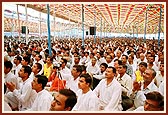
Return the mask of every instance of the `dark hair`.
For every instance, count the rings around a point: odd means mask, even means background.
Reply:
[[[132,106],[133,108],[134,102],[134,101],[127,96],[126,95],[122,95],[122,101],[121,106],[122,104],[123,110],[121,111],[125,111],[131,108]]]
[[[13,65],[11,62],[12,61],[7,61],[3,63],[5,64],[3,65],[7,68],[10,68],[10,71],[12,69]]]
[[[34,63],[36,64],[38,69],[39,69],[39,73],[41,71],[42,67],[43,66],[39,63]]]
[[[86,66],[85,65],[81,65],[81,67],[82,71],[86,71]]]
[[[24,73],[28,73],[28,75],[29,77],[32,71],[31,67],[29,66],[22,66],[23,69],[24,67]]]
[[[42,56],[39,54],[37,54],[40,59],[42,59]]]
[[[23,59],[19,56],[16,56],[15,59],[19,60],[20,63],[22,60]]]
[[[74,56],[75,52],[78,56],[79,54],[80,53],[76,51],[73,53]]]
[[[50,58],[51,63],[53,61],[53,57],[51,56],[47,56],[47,58]]]
[[[121,66],[125,69],[127,70],[127,66],[126,65],[121,63],[122,64],[118,64]]]
[[[117,74],[116,73],[116,69],[114,67],[110,66],[107,68],[112,68],[113,73]]]
[[[60,92],[59,93],[67,97],[67,100],[65,102],[65,108],[70,107],[71,107],[71,111],[72,109],[76,103],[77,102],[77,98],[76,95],[72,90],[68,89],[62,89],[58,91]]]
[[[61,58],[61,61],[62,59],[64,63],[67,64],[67,60],[65,58]]]
[[[109,66],[105,63],[101,63],[100,65],[101,67],[101,65],[105,67],[105,69]]]
[[[80,78],[83,77],[84,77],[87,84],[88,82],[90,87],[92,85],[92,81],[93,81],[90,75],[88,73],[86,74],[81,74]]]
[[[147,63],[145,62],[140,62],[139,67],[141,65],[147,68]]]
[[[121,56],[125,56],[126,58],[127,60],[128,58],[128,56],[124,54]]]
[[[85,52],[85,55],[87,53],[89,56],[89,52],[86,52]]]
[[[44,75],[38,75],[34,76],[39,80],[37,80],[38,84],[42,84],[42,88],[43,90],[46,85],[48,81],[48,78]]]
[[[114,62],[117,61],[118,61],[118,64],[121,65],[122,65],[122,61],[118,59],[115,59]]]
[[[151,92],[150,92],[146,94],[145,93],[146,99],[153,100],[158,102],[158,107],[164,107],[164,98],[159,92],[155,91]]]
[[[22,60],[24,60],[29,63],[28,64],[30,63],[30,57],[26,56],[22,58],[24,59]]]
[[[77,72],[83,73],[82,72],[82,67],[79,65],[75,65],[72,67],[76,68]]]

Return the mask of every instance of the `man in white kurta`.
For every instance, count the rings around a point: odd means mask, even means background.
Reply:
[[[71,71],[72,76],[70,80],[66,83],[66,88],[69,89],[70,89],[76,93],[79,89],[78,84],[78,82],[80,78],[79,76],[81,75],[82,71],[82,69],[80,65],[74,65]]]
[[[87,68],[86,66],[86,71],[89,73],[94,74],[98,74],[99,70],[99,66],[96,64],[96,60],[97,61],[95,57],[91,59],[91,63],[88,63]]]
[[[83,95],[82,90],[78,90],[78,92],[76,93],[78,97],[77,102],[73,109],[73,111],[98,111],[98,99],[94,92],[90,89],[85,95],[84,93]]]
[[[127,93],[128,91],[132,90],[133,86],[133,82],[131,77],[126,73],[126,66],[124,65],[119,65],[118,69],[118,73],[119,73],[117,77],[118,82],[121,84],[122,88],[123,91]]]
[[[95,94],[90,88],[90,87],[92,83],[92,79],[90,75],[88,74],[82,74],[80,77],[78,85],[80,89],[78,90],[76,94],[77,94],[77,102],[75,106],[74,106],[72,110],[77,111],[97,111],[98,109],[98,98]]]
[[[5,83],[7,82],[11,82],[15,84],[17,90],[18,89],[20,88],[19,82],[17,78],[13,73],[10,72],[4,75],[5,81],[4,79]],[[8,87],[5,93],[8,93],[9,91]]]
[[[14,84],[10,82],[7,83],[7,86],[11,92],[8,92],[6,95],[6,99],[7,97],[8,103],[10,103],[15,109],[16,105],[20,111],[23,111],[29,109],[32,105],[36,97],[36,93],[35,90],[32,89],[31,82],[32,80],[29,78],[28,78],[30,74],[31,72],[31,68],[28,66],[23,66],[19,72],[19,76],[22,78],[23,82],[23,83],[22,87],[18,90],[16,88]],[[29,74],[27,74],[28,72]]]
[[[122,101],[121,95],[122,93],[122,88],[119,82],[115,79],[116,69],[113,67],[108,67],[106,70],[106,71],[105,75],[106,79],[102,79],[94,90],[93,90],[99,99],[99,110],[112,111],[121,111],[122,109],[121,101]]]
[[[49,111],[51,104],[51,103],[53,99],[52,95],[46,90],[44,88],[46,85],[48,81],[48,78],[46,76],[42,75],[36,75],[32,83],[32,89],[33,89],[37,92],[37,96],[30,110],[29,108],[29,111]]]
[[[46,90],[45,89],[39,92],[38,93],[36,98],[31,108],[31,111],[48,111],[50,109],[51,103],[53,99],[51,94]]]
[[[154,80],[155,74],[156,74],[154,69],[146,69],[144,74],[143,75],[144,82],[138,84],[140,85],[136,88],[133,88],[134,90],[130,96],[131,96],[132,99],[133,97],[135,108],[137,108],[144,105],[144,100],[145,102],[146,98],[144,94],[146,94],[153,91],[158,91],[158,89],[156,85],[154,84]]]

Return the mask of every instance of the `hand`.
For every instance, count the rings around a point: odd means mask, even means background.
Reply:
[[[12,92],[16,89],[15,83],[14,85],[12,82],[6,82],[6,85],[8,89]]]
[[[141,88],[141,83],[138,83],[136,80],[133,84],[133,91],[139,91]]]

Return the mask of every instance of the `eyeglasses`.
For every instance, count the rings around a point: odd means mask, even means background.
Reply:
[[[145,100],[145,105],[147,105],[151,107],[152,108],[158,108],[158,106],[151,104],[146,101]]]

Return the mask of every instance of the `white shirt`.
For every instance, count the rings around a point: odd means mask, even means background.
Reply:
[[[32,71],[29,77],[33,82],[34,77],[35,77],[33,72]]]
[[[99,71],[98,75],[93,75],[93,77],[100,80],[105,78],[105,71],[102,73]]]
[[[16,90],[16,88],[13,92],[14,96],[19,100],[19,107],[20,109],[18,110],[25,110],[31,108],[32,105],[37,95],[36,91],[32,89],[32,85],[31,84],[32,81],[29,77],[25,82],[24,80],[22,87],[21,86],[20,90]]]
[[[4,111],[12,111],[11,107],[9,105],[5,100],[4,102]]]
[[[69,80],[66,84],[66,88],[69,89],[69,88],[76,93],[79,89],[78,86],[78,82],[80,78],[81,77],[79,77],[74,80],[73,76],[71,80]]]
[[[101,57],[100,59],[97,59],[97,64],[99,67],[102,63],[106,63],[106,60],[105,59]]]
[[[122,110],[121,101],[122,101],[121,96],[122,92],[122,88],[119,82],[114,78],[111,83],[107,85],[107,83],[106,79],[102,79],[94,90],[93,90],[99,99],[99,110],[114,111],[120,111]]]
[[[132,111],[145,111],[144,108],[144,106],[141,106],[136,109]]]
[[[131,77],[127,74],[125,73],[120,79],[120,74],[118,74],[117,79],[120,84],[121,84],[122,88],[123,91],[127,92],[131,90],[132,90],[133,86],[133,82]]]
[[[159,86],[158,90],[164,97],[164,80]]]
[[[79,89],[76,94],[77,94],[77,98],[78,96],[77,101],[77,102],[75,106],[74,106],[72,110],[81,111],[98,111],[98,98],[92,90],[90,89],[87,93],[83,94],[81,89]]]
[[[99,71],[99,67],[96,63],[93,67],[92,64],[93,63],[89,63],[86,69],[87,73],[97,74]]]
[[[89,56],[87,58],[86,56],[85,65],[86,67],[90,61],[91,60]]]
[[[159,68],[154,64],[153,63],[152,69],[156,70],[155,71],[155,72],[159,71]]]
[[[61,70],[60,71],[62,79],[68,81],[72,78],[70,69],[69,68],[65,66],[65,68]]]
[[[86,59],[85,55],[84,57],[80,57],[80,62],[78,62],[82,64],[80,65],[84,65],[86,60]]]
[[[45,89],[37,93],[37,96],[30,110],[31,111],[49,111],[51,104],[51,103],[53,99],[52,95],[46,90]]]
[[[5,83],[8,82],[13,82],[11,83],[15,84],[17,90],[18,88],[19,90],[20,86],[19,82],[17,78],[13,73],[10,72],[4,76],[5,80],[4,78]],[[9,89],[7,87],[6,93],[10,92],[9,91]]]
[[[144,85],[141,86],[141,90],[137,92],[137,93],[134,100],[134,104],[136,108],[140,106],[143,106],[144,104],[144,100],[145,102],[146,98],[144,94],[146,94],[153,91],[158,91],[158,89],[156,85],[155,86],[154,81],[153,81],[147,86],[148,87],[144,89],[144,87],[143,89]]]
[[[157,71],[156,73],[156,77],[155,78],[157,87],[159,87],[159,86],[164,80],[164,75],[163,77],[160,71]]]
[[[14,67],[13,70],[14,72],[15,70],[14,75],[16,75],[18,77],[19,77],[18,73],[22,67],[21,62],[19,65]]]
[[[109,63],[106,62],[106,64],[109,66],[107,67],[111,66],[114,67],[114,61],[112,61]]]

